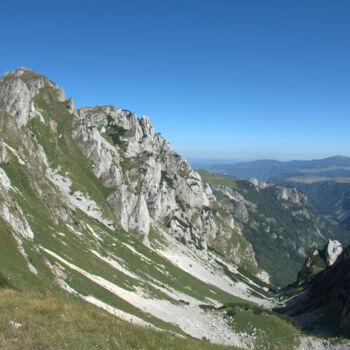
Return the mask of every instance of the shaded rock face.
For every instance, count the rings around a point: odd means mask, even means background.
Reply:
[[[48,79],[26,68],[20,68],[12,72],[7,72],[0,79],[0,110],[7,114],[16,125],[16,136],[19,140],[22,136],[24,153],[36,160],[35,167],[28,159],[18,160],[32,170],[36,167],[46,176],[33,175],[37,182],[33,181],[33,187],[38,196],[46,195],[48,191],[56,190],[60,192],[64,208],[50,202],[48,209],[52,218],[56,222],[61,219],[71,224],[70,211],[77,207],[98,220],[103,221],[98,205],[80,193],[71,191],[72,182],[69,178],[69,170],[63,174],[59,165],[51,169],[42,146],[26,127],[35,118],[39,118],[42,127],[48,127],[57,142],[60,137],[66,137],[57,131],[59,119],[51,120],[43,105],[53,108],[49,103],[54,103],[58,111],[63,111],[64,123],[69,123],[70,135],[83,155],[87,158],[97,179],[109,190],[106,197],[117,224],[127,231],[134,232],[147,244],[151,229],[164,230],[188,246],[206,253],[209,246],[213,247],[228,260],[242,265],[247,264],[253,267],[254,273],[266,277],[262,270],[257,267],[253,249],[240,233],[229,213],[222,209],[215,196],[210,185],[203,183],[199,174],[191,169],[187,161],[173,151],[168,143],[160,134],[156,133],[148,117],[138,118],[134,113],[110,106],[84,107],[76,110],[72,98],[66,99],[64,91]],[[0,143],[0,159],[5,162],[9,151],[6,146]],[[9,187],[5,175],[0,173],[3,188]],[[110,228],[114,225],[110,222],[103,222]],[[242,216],[246,214],[243,207]],[[58,114],[53,118],[61,118]]]
[[[306,291],[300,298],[296,298],[296,302],[292,302],[288,303],[284,311],[290,316],[294,318],[304,327],[311,331],[315,330],[317,333],[350,337],[350,247],[347,247],[338,257],[335,262],[329,261],[331,263],[309,281],[307,287]],[[318,251],[320,256],[330,247],[339,246],[330,241],[322,251]]]

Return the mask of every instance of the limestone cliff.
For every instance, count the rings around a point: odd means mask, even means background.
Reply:
[[[173,151],[169,144],[160,134],[156,133],[148,117],[144,116],[139,119],[134,113],[111,106],[86,107],[75,109],[72,98],[66,99],[63,89],[48,79],[26,68],[20,68],[12,72],[6,72],[0,79],[0,108],[6,128],[12,128],[13,145],[18,144],[20,151],[24,167],[41,169],[42,174],[34,174],[29,183],[37,197],[47,197],[51,191],[57,191],[62,194],[59,200],[64,206],[56,201],[49,201],[46,207],[54,221],[62,220],[68,224],[72,222],[71,210],[78,208],[112,227],[116,225],[136,234],[148,245],[150,231],[166,232],[184,244],[198,251],[207,252],[208,246],[213,248],[228,261],[243,266],[255,274],[266,276],[257,266],[252,246],[239,234],[239,227],[235,225],[232,215],[226,211],[218,204],[210,186],[203,183],[199,174],[191,169],[187,161]],[[79,149],[89,162],[91,170],[104,188],[109,206],[106,210],[113,214],[108,219],[104,218],[98,204],[81,191],[71,190],[80,184],[71,167],[61,161],[65,156],[58,151],[61,142],[71,139]],[[2,161],[6,163],[6,153],[11,149],[3,141],[2,146]],[[241,216],[247,215],[245,209],[241,208]],[[49,137],[44,141],[44,134]]]

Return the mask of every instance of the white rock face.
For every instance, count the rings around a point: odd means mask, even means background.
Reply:
[[[135,200],[135,195],[127,191],[126,185],[121,185],[115,192],[110,195],[107,199],[109,203],[113,209],[114,214],[120,224],[124,230],[128,231],[129,227],[129,219],[133,208],[133,204]]]
[[[101,179],[105,186],[117,188],[115,192],[109,196],[108,200],[119,222],[124,229],[132,229],[146,237],[149,232],[150,224],[153,220],[162,221],[176,215],[177,210],[185,214],[183,219],[187,222],[191,220],[191,211],[186,212],[181,206],[186,206],[190,208],[199,208],[209,205],[214,198],[209,185],[204,186],[198,173],[192,170],[186,161],[174,152],[160,134],[155,133],[152,125],[148,117],[144,116],[139,120],[135,114],[109,106],[80,108],[74,121],[73,135],[83,153],[93,162],[95,175]],[[181,232],[177,228],[175,233]]]
[[[260,181],[255,178],[251,178],[250,180],[249,178],[249,182],[253,184],[256,188],[257,190],[264,189],[268,187],[272,186],[274,185],[261,181]]]
[[[82,152],[93,164],[93,171],[106,187],[116,188],[108,198],[108,202],[112,208],[113,212],[119,223],[126,230],[132,230],[142,236],[146,242],[151,225],[166,225],[169,233],[189,245],[193,245],[201,249],[206,249],[209,243],[218,245],[232,261],[241,263],[243,253],[246,260],[256,263],[253,251],[249,243],[232,247],[230,242],[233,235],[238,235],[240,240],[245,239],[237,233],[238,228],[231,216],[221,217],[218,211],[215,216],[209,208],[216,199],[210,186],[202,183],[200,175],[191,169],[187,161],[175,153],[159,133],[156,133],[148,117],[144,116],[139,120],[135,114],[110,106],[83,107],[76,111],[73,121],[73,137]],[[248,212],[244,204],[254,205],[246,201],[240,209],[243,220],[247,220]],[[215,239],[220,231],[220,240]]]
[[[5,171],[0,167],[0,185],[7,193],[11,187],[11,183],[10,180],[7,175]]]
[[[340,242],[336,240],[329,240],[327,247],[327,262],[329,266],[334,264],[338,257],[342,252],[343,251],[342,246]]]
[[[265,271],[261,271],[263,272],[258,273],[257,277],[261,279],[263,281],[268,284],[270,283],[270,278],[269,274]]]
[[[34,239],[34,234],[24,215],[22,210],[20,206],[16,203],[14,203],[15,207],[15,211],[13,208],[9,208],[5,201],[0,204],[0,215],[12,228],[16,232],[20,234],[25,238],[30,239]]]
[[[278,193],[279,198],[284,200],[289,201],[295,204],[302,204],[307,202],[307,197],[294,188],[290,188],[278,186],[275,187],[279,190],[279,195]]]
[[[237,208],[235,212],[235,217],[239,220],[244,223],[247,223],[249,219],[249,214],[247,209],[244,203],[245,202],[239,202]]]
[[[95,201],[90,198],[79,191],[72,192],[71,187],[72,183],[70,179],[59,174],[57,170],[54,170],[48,167],[46,173],[47,178],[57,187],[57,191],[60,195],[62,201],[72,208],[78,208],[83,211],[87,215],[97,220],[109,228],[113,228],[113,224],[109,219],[104,218],[102,213]]]
[[[65,93],[63,89],[64,88],[59,88],[57,91],[57,97],[58,101],[63,102],[66,100]]]
[[[28,120],[36,115],[34,104],[31,98],[35,97],[44,86],[48,85],[58,90],[58,87],[49,80],[36,74],[27,68],[21,67],[14,71],[9,73],[1,78],[0,83],[3,83],[2,88],[0,84],[0,110],[4,110],[14,116],[19,126],[27,125]],[[60,90],[59,95],[62,99],[62,90]],[[9,79],[9,77],[13,77],[13,79]]]
[[[146,202],[142,193],[141,193],[138,198],[133,212],[131,216],[129,224],[129,228],[136,230],[136,232],[140,234],[145,237],[147,237],[150,229],[150,218]]]
[[[2,163],[6,161],[8,157],[7,150],[4,144],[0,142],[0,163]]]

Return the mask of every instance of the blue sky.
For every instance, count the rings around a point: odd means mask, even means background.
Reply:
[[[110,104],[149,116],[156,130],[168,140],[176,151],[187,157],[249,159],[272,158],[283,160],[317,158],[338,154],[350,156],[350,0],[229,0],[95,1],[69,1],[1,0],[1,36],[0,71],[12,70],[19,66],[26,66],[49,77],[65,89],[67,96],[73,96],[76,106]]]

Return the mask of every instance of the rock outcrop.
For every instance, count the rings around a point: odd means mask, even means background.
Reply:
[[[16,138],[20,137],[20,128],[25,127],[25,132],[32,135],[29,143],[23,145],[24,154],[28,154],[28,159],[17,158],[31,168],[30,153],[37,159],[35,166],[42,170],[44,176],[34,175],[41,185],[34,181],[32,185],[37,195],[45,195],[43,188],[60,191],[65,210],[59,204],[48,201],[47,210],[57,223],[57,217],[71,225],[70,212],[77,208],[111,227],[112,223],[103,219],[97,203],[80,191],[73,191],[74,182],[71,178],[71,168],[57,163],[55,153],[48,154],[52,147],[44,150],[38,139],[43,136],[41,128],[50,134],[47,142],[58,145],[60,138],[72,138],[79,149],[91,164],[94,175],[108,191],[106,198],[114,217],[115,223],[127,231],[135,232],[147,245],[151,228],[164,230],[184,244],[197,250],[206,252],[209,246],[214,248],[228,260],[253,270],[255,274],[264,275],[257,265],[252,247],[242,236],[231,215],[221,208],[214,195],[210,185],[203,183],[199,174],[192,170],[188,162],[171,149],[170,145],[160,134],[155,132],[149,118],[145,116],[139,119],[134,113],[110,106],[85,107],[76,109],[71,98],[66,99],[64,91],[48,79],[26,68],[20,68],[12,72],[7,72],[0,79],[0,109],[9,115],[16,124]],[[243,204],[239,211],[242,221],[247,220],[248,212]],[[0,159],[5,159],[7,153],[12,150],[3,146],[0,150]]]
[[[340,242],[336,240],[329,240],[329,241],[326,247],[326,254],[327,262],[328,266],[333,265],[337,259],[338,257],[342,252],[343,251],[342,246]]]
[[[20,67],[13,72],[5,72],[0,79],[0,109],[9,113],[14,116],[19,126],[23,126],[27,124],[27,122],[37,114],[34,103],[32,99],[39,93],[41,89],[47,86],[53,88],[57,95],[58,100],[62,101],[65,97],[63,89],[59,89],[57,85],[52,82],[47,78],[38,74],[31,70],[24,67]]]
[[[273,204],[278,201],[284,220],[287,216],[295,223],[313,215],[307,208],[302,208],[302,198],[291,190],[277,189],[273,186],[252,180],[234,188],[203,183],[201,175],[190,167],[186,160],[174,152],[160,134],[155,132],[148,117],[139,118],[131,112],[110,106],[87,107],[76,109],[71,98],[66,99],[64,91],[48,79],[24,67],[0,77],[0,217],[1,253],[8,251],[9,257],[2,260],[1,272],[11,284],[30,291],[32,287],[53,291],[59,288],[116,316],[137,324],[159,328],[233,346],[251,348],[257,345],[279,345],[267,330],[276,324],[276,317],[266,309],[267,326],[260,329],[262,309],[253,307],[250,303],[269,308],[274,304],[274,297],[269,291],[268,285],[270,276],[257,265],[253,246],[247,239],[250,233],[260,233],[256,237],[264,239],[264,246],[275,248],[271,242],[284,239],[296,251],[303,249],[284,225],[279,224],[275,218]],[[217,307],[232,299],[235,310],[249,316],[250,321],[244,331],[227,312],[226,306]],[[337,246],[333,241],[328,260],[333,261],[337,252]],[[290,328],[291,324],[279,319],[279,329]],[[330,267],[337,266],[341,256]],[[322,235],[321,229],[316,228],[317,235]]]

